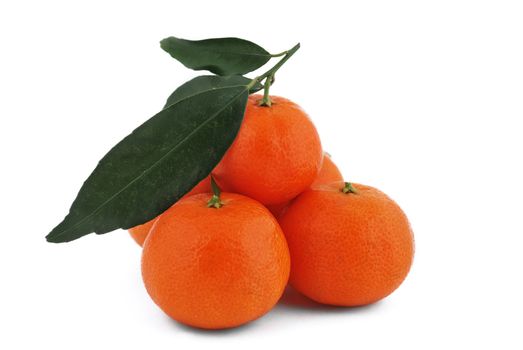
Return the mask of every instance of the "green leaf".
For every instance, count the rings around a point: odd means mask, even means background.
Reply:
[[[261,47],[249,41],[237,38],[219,38],[196,41],[181,39],[174,37],[169,37],[161,41],[161,48],[187,67],[194,70],[207,70],[218,75],[241,75],[255,70],[262,66],[270,60],[271,54]]]
[[[241,86],[245,86],[252,82],[252,80],[241,76],[229,76],[223,77],[211,75],[207,75],[205,76],[199,76],[183,84],[174,91],[169,97],[164,107],[165,108],[180,100],[184,99],[198,93],[205,91],[211,91],[219,88]],[[257,81],[248,93],[254,93],[264,88],[263,85],[258,82]]]
[[[248,86],[241,84],[196,92],[184,98],[179,99],[137,128],[108,152],[101,160],[93,172],[84,183],[64,220],[50,232],[46,238],[50,242],[67,242],[93,232],[100,234],[120,228],[127,229],[152,219],[167,209],[211,172],[232,143],[241,125],[249,91]]]

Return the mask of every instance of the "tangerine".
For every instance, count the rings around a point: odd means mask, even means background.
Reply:
[[[153,300],[166,314],[178,321],[191,326],[209,329],[217,329],[235,327],[258,318],[270,310],[280,298],[287,283],[290,269],[289,251],[284,236],[278,223],[265,207],[253,199],[238,194],[222,193],[219,207],[208,207],[210,194],[198,194],[183,199],[162,214],[145,241],[142,258],[142,274],[146,289]]]
[[[280,223],[288,242],[292,262],[291,269],[290,284],[301,293],[318,302],[331,305],[350,306],[366,305],[377,301],[392,293],[403,281],[408,273],[413,259],[414,249],[413,235],[407,217],[396,203],[382,192],[369,186],[339,182],[317,186],[299,195],[292,203],[280,219]]]
[[[343,177],[340,171],[336,165],[332,160],[330,155],[325,151],[322,165],[319,172],[311,186],[312,187],[318,185],[327,184],[338,181],[343,181]]]
[[[248,101],[243,122],[235,140],[213,172],[218,182],[231,191],[245,195],[257,200],[265,205],[282,203],[292,199],[313,183],[318,173],[322,162],[323,154],[319,137],[315,127],[307,115],[298,105],[283,97],[271,96],[272,106],[260,106],[261,95],[250,95]]]

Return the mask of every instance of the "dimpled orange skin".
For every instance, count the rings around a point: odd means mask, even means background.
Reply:
[[[158,217],[155,218],[141,225],[136,226],[128,230],[131,237],[138,245],[143,246],[143,244],[153,225],[158,218]]]
[[[142,274],[147,291],[155,303],[168,315],[178,321],[191,326],[209,329],[220,329],[238,326],[258,318],[270,310],[280,298],[287,283],[290,269],[290,259],[287,245],[279,224],[263,205],[242,195],[222,192],[221,197],[223,204],[221,208],[207,208],[211,194],[199,194],[181,200],[162,215],[147,238],[143,249],[142,262]]]
[[[357,184],[353,184],[358,193],[344,193],[340,191],[344,183],[339,182],[326,185],[321,185],[303,193],[295,199],[279,221],[287,239],[292,260],[290,284],[296,289],[311,299],[324,304],[343,306],[358,306],[373,303],[389,295],[400,285],[407,275],[413,260],[414,248],[413,235],[407,218],[398,205],[383,193],[372,187]]]
[[[343,177],[341,173],[328,154],[324,153],[323,163],[318,174],[311,187],[323,184],[326,184],[337,181],[342,181]],[[283,203],[266,205],[266,206],[276,218],[279,218],[290,204],[291,200]]]
[[[298,105],[282,97],[271,96],[272,107],[259,106],[262,95],[250,95],[248,101],[243,122],[239,132],[234,142],[214,171],[218,181],[226,186],[232,192],[243,194],[257,200],[266,205],[282,203],[293,198],[309,186],[315,179],[320,168],[323,156],[320,140],[316,129],[307,115]]]
[[[158,218],[157,217],[141,225],[139,225],[129,229],[129,234],[135,241],[138,245],[142,246],[153,225]],[[211,193],[210,176],[208,176],[197,184],[191,191],[187,193],[184,197],[187,197],[195,194],[204,193]]]
[[[343,181],[343,177],[341,173],[338,168],[327,153],[324,154],[323,162],[319,172],[311,186],[312,187],[318,185],[327,184],[338,181]]]

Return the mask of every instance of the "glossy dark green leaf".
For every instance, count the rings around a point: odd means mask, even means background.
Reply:
[[[178,101],[186,98],[198,93],[201,93],[205,91],[211,91],[219,88],[241,86],[246,86],[253,80],[240,76],[227,76],[223,77],[211,75],[199,76],[183,84],[174,91],[169,97],[164,107],[165,108]],[[254,93],[262,89],[263,85],[259,83],[255,83],[249,92]]]
[[[93,232],[100,234],[120,228],[126,229],[145,222],[161,214],[211,172],[233,141],[241,125],[248,95],[248,87],[241,84],[197,92],[176,101],[140,126],[109,151],[101,160],[93,172],[84,183],[64,220],[46,237],[49,242],[67,242]]]
[[[241,75],[255,70],[267,63],[271,57],[270,53],[258,45],[246,40],[235,38],[219,38],[196,41],[181,39],[174,37],[169,37],[161,41],[161,47],[173,57],[189,68],[195,70],[207,70],[218,75]]]

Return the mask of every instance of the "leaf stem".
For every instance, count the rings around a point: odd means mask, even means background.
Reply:
[[[279,61],[270,69],[266,72],[259,76],[255,78],[248,84],[247,88],[250,89],[257,83],[261,83],[265,78],[266,80],[264,85],[264,98],[261,105],[270,106],[269,97],[268,99],[269,93],[269,89],[275,74],[286,62],[300,47],[300,42],[291,49],[275,55],[271,55],[271,57],[278,57],[283,55],[284,57]],[[267,100],[265,97],[267,95]]]
[[[222,207],[223,205],[220,198],[221,192],[220,188],[218,186],[215,181],[213,176],[211,175],[210,179],[211,181],[211,186],[213,193],[213,195],[207,204],[207,207],[211,208],[215,208],[217,209]]]
[[[289,51],[285,51],[275,54],[270,54],[270,57],[274,58],[283,56],[287,54],[288,52]]]
[[[300,48],[300,43],[298,43],[291,49],[287,51],[286,52],[284,57],[274,66],[268,71],[261,75],[260,77],[256,78],[257,79],[259,78],[258,82],[271,75],[274,75],[283,64]]]

